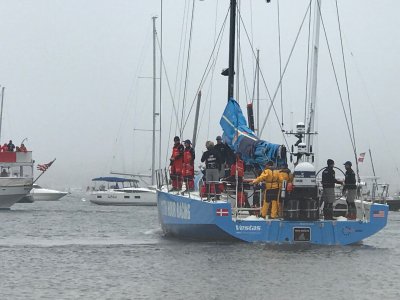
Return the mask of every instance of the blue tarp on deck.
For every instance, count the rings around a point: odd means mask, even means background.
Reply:
[[[220,124],[223,130],[223,138],[225,142],[235,153],[239,153],[246,164],[251,164],[257,166],[261,169],[265,167],[267,162],[271,160],[279,165],[285,162],[286,156],[285,151],[281,151],[281,145],[271,143],[259,139],[251,129],[247,126],[247,122],[238,103],[232,98],[228,102],[220,121]],[[282,157],[281,156],[281,152],[283,152]]]

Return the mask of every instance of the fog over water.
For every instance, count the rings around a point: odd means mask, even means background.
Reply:
[[[152,16],[161,16],[160,1],[94,0],[52,0],[20,1],[5,0],[0,2],[0,85],[6,87],[1,138],[1,144],[11,139],[18,145],[25,137],[28,149],[33,150],[35,160],[42,164],[56,157],[57,161],[40,180],[42,184],[55,187],[83,187],[89,184],[91,178],[107,174],[111,171],[134,173],[148,173],[151,165],[151,132],[138,130],[152,128],[152,80],[144,77],[152,76]],[[338,1],[358,154],[372,150],[377,175],[391,184],[393,192],[400,188],[399,129],[400,59],[399,19],[400,3],[394,0],[376,1]],[[229,1],[171,1],[163,1],[163,53],[171,91],[174,96],[180,122],[185,94],[186,101],[183,115],[188,119],[182,138],[192,138],[193,126],[193,110],[188,114],[218,33],[228,9]],[[344,161],[354,159],[323,32],[321,32],[321,43],[318,86],[317,130],[319,135],[314,148],[318,151],[317,168],[323,167],[327,158],[333,158],[339,167]],[[269,90],[273,94],[279,81],[279,63],[277,17],[277,1],[250,0],[241,2],[241,16],[254,44],[254,48],[260,49],[262,72]],[[283,113],[279,96],[275,105],[278,117],[284,116],[284,129],[291,129],[295,123],[304,119],[308,21],[306,21],[283,82]],[[226,78],[220,75],[220,71],[227,66],[227,35],[225,31],[213,78],[208,77],[202,88],[203,94],[198,147],[195,152],[200,156],[206,139],[213,139],[222,132],[218,123],[226,101]],[[309,2],[305,0],[299,1],[279,0],[282,52],[282,63],[286,61]],[[335,64],[342,93],[346,101],[346,92],[335,5],[334,1],[323,1],[322,14]],[[162,76],[162,167],[172,144],[171,139],[178,133],[165,72]],[[254,65],[244,28],[241,26],[242,61],[243,69],[238,72],[241,89],[237,98],[242,106],[250,100],[253,87]],[[274,114],[271,114],[262,138],[275,143],[284,143]],[[194,2],[194,13],[188,81],[184,82],[190,27],[191,10]],[[368,155],[360,167],[361,175],[373,175]],[[260,107],[263,121],[270,101],[262,100]],[[266,88],[261,84],[261,98],[266,99]],[[160,17],[157,26],[160,40]],[[248,93],[242,84],[247,83]]]

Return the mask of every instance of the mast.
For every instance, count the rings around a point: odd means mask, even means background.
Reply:
[[[369,154],[371,162],[372,169],[374,178],[374,181],[372,189],[372,199],[374,202],[375,198],[375,192],[377,188],[378,184],[377,185],[377,180],[374,166],[373,161],[371,150],[369,148]]]
[[[229,58],[228,79],[228,99],[233,98],[234,92],[234,69],[235,47],[235,30],[236,12],[236,8],[237,0],[230,0],[230,26],[229,47]]]
[[[5,87],[2,87],[1,94],[1,101],[0,116],[0,140],[1,140],[2,124],[2,119],[3,109],[4,95]]]
[[[153,18],[152,16],[153,24],[153,118],[152,139],[152,157],[151,178],[151,185],[154,185],[154,178],[155,172],[154,174],[155,166],[155,141],[156,137],[155,133],[156,129],[156,117],[157,115],[155,109],[156,111],[156,35],[157,35],[155,22],[157,18],[155,15]]]
[[[315,0],[315,16],[313,34],[313,41],[312,54],[311,67],[312,65],[310,83],[311,91],[309,99],[309,114],[307,122],[306,139],[306,144],[309,150],[312,145],[313,141],[314,128],[315,112],[316,103],[317,83],[318,60],[319,50],[320,21],[321,19],[321,4],[322,0]]]
[[[195,116],[195,120],[193,134],[192,145],[194,149],[196,145],[197,134],[198,124],[199,113],[200,109],[201,95],[201,91],[199,91],[197,99],[196,111]]]

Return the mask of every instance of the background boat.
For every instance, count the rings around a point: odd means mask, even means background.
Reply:
[[[88,191],[88,196],[91,203],[102,205],[129,206],[157,206],[156,191],[151,189],[139,187],[139,182],[135,179],[116,177],[99,177],[91,180],[95,182],[102,182],[99,186],[93,187],[91,191]]]

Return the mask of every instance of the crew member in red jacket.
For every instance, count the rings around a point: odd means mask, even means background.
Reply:
[[[194,168],[195,152],[193,148],[191,146],[191,141],[189,140],[185,140],[184,143],[185,149],[184,147],[183,160],[183,178],[186,185],[186,189],[191,190],[195,189],[194,188]]]
[[[182,176],[183,158],[184,148],[182,144],[180,143],[180,139],[177,135],[174,138],[174,145],[172,150],[172,154],[170,160],[170,175],[172,182],[172,190],[180,190],[182,187]]]

